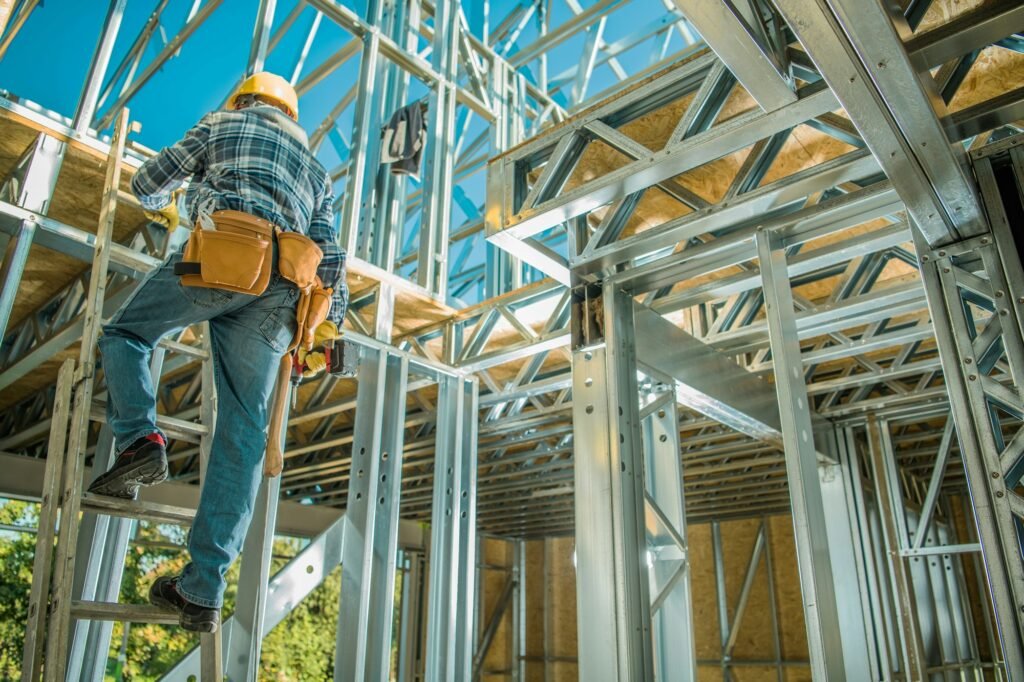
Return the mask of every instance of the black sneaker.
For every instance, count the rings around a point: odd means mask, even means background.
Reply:
[[[149,600],[151,604],[160,608],[176,611],[179,615],[179,624],[185,630],[209,633],[216,632],[220,624],[220,610],[201,606],[187,601],[178,591],[177,586],[180,576],[164,576],[156,579],[149,590]]]
[[[166,444],[162,435],[153,433],[137,440],[126,450],[118,456],[110,469],[95,479],[88,489],[90,493],[126,499],[135,499],[140,486],[152,486],[167,479],[168,467],[166,455]]]

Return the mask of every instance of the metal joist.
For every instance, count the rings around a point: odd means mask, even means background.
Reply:
[[[984,228],[984,218],[974,187],[968,176],[963,150],[952,146],[938,118],[944,114],[943,106],[926,90],[887,11],[880,2],[859,2],[852,0],[776,0],[776,4],[899,193],[930,244],[940,245],[980,233]]]

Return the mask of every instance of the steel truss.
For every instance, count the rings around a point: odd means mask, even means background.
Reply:
[[[791,510],[796,513],[805,601],[822,592],[821,580],[860,586],[858,594],[814,601],[811,665],[875,680],[912,662],[892,633],[893,609],[876,592],[916,604],[917,664],[938,666],[929,642],[939,642],[942,665],[981,668],[972,635],[958,626],[931,639],[926,613],[915,574],[894,590],[881,589],[900,566],[873,565],[885,541],[907,559],[943,550],[943,563],[956,571],[961,553],[981,546],[989,567],[1002,560],[1016,577],[1011,548],[1005,514],[975,542],[950,526],[949,495],[980,486],[969,460],[988,454],[985,427],[1013,458],[1015,361],[997,360],[958,399],[951,385],[962,338],[945,339],[937,301],[969,300],[962,315],[986,320],[983,279],[964,255],[941,256],[969,275],[954,283],[890,282],[885,269],[917,263],[910,236],[919,228],[936,245],[987,232],[985,182],[979,197],[951,139],[974,149],[1024,116],[1021,89],[948,115],[925,97],[916,79],[933,67],[943,101],[952,99],[980,48],[1012,43],[1021,8],[990,6],[926,33],[900,35],[880,9],[869,16],[872,31],[858,31],[843,0],[816,0],[810,20],[793,33],[784,20],[798,3],[679,1],[620,40],[605,40],[609,16],[626,2],[569,3],[573,17],[557,26],[537,3],[516,3],[506,17],[489,21],[482,3],[372,1],[350,8],[332,0],[309,0],[274,25],[275,2],[258,2],[246,73],[261,68],[288,32],[305,31],[290,75],[302,97],[323,93],[325,80],[350,60],[359,59],[359,77],[310,136],[314,146],[332,157],[343,241],[353,259],[382,283],[354,304],[348,322],[366,360],[356,396],[332,400],[329,379],[291,416],[281,497],[355,509],[324,541],[332,544],[319,579],[345,551],[360,598],[343,602],[348,632],[362,622],[356,642],[339,642],[339,659],[351,674],[375,677],[384,664],[397,559],[398,516],[433,521],[430,602],[425,660],[399,663],[412,680],[424,665],[441,679],[470,679],[473,528],[521,538],[579,531],[575,491],[596,477],[618,478],[617,461],[628,463],[627,488],[603,492],[614,506],[580,543],[613,548],[620,563],[580,562],[580,580],[616,582],[619,601],[580,608],[629,644],[606,669],[658,677],[693,663],[686,646],[665,647],[665,628],[689,634],[685,524]],[[5,325],[32,244],[91,261],[95,237],[44,215],[66,146],[106,155],[100,133],[218,10],[219,0],[196,1],[178,32],[146,60],[169,3],[161,1],[113,72],[110,66],[125,2],[112,0],[75,113],[65,120],[21,102],[0,101],[5,112],[44,130],[0,194],[0,235],[7,250],[0,301],[0,390],[21,381],[79,338],[85,318],[78,279],[15,326]],[[569,340],[584,319],[607,319],[604,332],[587,335],[602,357],[594,376],[629,389],[632,352],[649,375],[638,385],[641,403],[602,394],[592,404],[627,409],[629,439],[616,446],[609,420],[587,435],[604,443],[601,457],[580,467],[579,423],[593,420],[569,366],[587,362]],[[376,131],[393,109],[426,92],[430,135],[422,186],[390,176],[378,163]],[[142,225],[130,243],[112,245],[107,314],[166,253],[167,234]],[[175,341],[163,370],[162,412],[184,425],[198,418],[202,382],[196,348]],[[43,455],[53,388],[40,390],[0,417],[0,449]],[[796,128],[804,124],[853,146],[852,151],[781,179],[762,182]],[[225,641],[249,652],[295,600],[273,595],[294,573],[281,573]],[[413,291],[460,308],[450,319],[409,332],[395,332],[391,310],[396,290]],[[722,200],[699,196],[680,174],[747,147],[751,149]],[[693,97],[660,150],[640,145],[618,128],[684,97]],[[868,413],[893,432],[874,477],[890,487],[885,510],[879,493],[856,486],[867,449],[859,439]],[[628,159],[622,168],[565,190],[587,149],[598,142]],[[642,233],[629,226],[646,196],[671,196],[681,215]],[[688,352],[694,366],[714,366],[707,374],[643,366],[665,337]],[[325,18],[353,36],[319,66],[305,63]],[[182,427],[171,457],[183,483],[199,478],[199,448]],[[725,121],[717,118],[738,81],[760,107]],[[583,34],[579,64],[550,73],[549,52]],[[883,536],[882,519],[899,519],[900,500],[920,513],[901,537]],[[609,68],[622,82],[588,109],[595,70]],[[775,415],[772,379],[781,364],[795,377]],[[651,54],[650,67],[629,76],[618,61],[634,48]],[[0,57],[38,3],[27,2],[0,38]],[[489,165],[486,206],[462,187],[500,153]],[[573,298],[617,302],[588,318],[570,314]],[[825,302],[803,298],[800,287],[818,281],[837,281]],[[1016,599],[992,589],[1004,634]],[[637,349],[620,358],[623,324],[641,328]],[[815,49],[825,39],[863,57],[854,62]],[[831,562],[808,557],[809,537],[827,541]],[[408,405],[381,388],[389,381],[406,383]],[[249,583],[267,585],[265,566],[246,570]],[[635,621],[653,634],[640,642],[625,630]],[[979,387],[990,394],[988,422],[974,393]],[[815,448],[800,444],[799,428],[816,432]],[[269,538],[274,512],[268,504],[260,537]],[[929,5],[920,1],[906,17],[913,26]],[[380,453],[365,476],[362,448]],[[654,310],[625,305],[623,289]],[[146,150],[134,149],[124,163],[137,167]],[[946,584],[946,599],[965,594],[962,585]],[[19,195],[20,187],[47,188],[44,196]],[[604,294],[580,293],[584,283],[599,283]],[[581,653],[598,645],[581,630]],[[695,44],[695,26],[716,54]],[[173,679],[196,671],[182,662]],[[303,595],[319,580],[301,578]],[[815,525],[818,514],[841,522]],[[771,256],[775,271],[754,259]],[[842,82],[851,67],[859,81]],[[352,113],[351,131],[338,122]]]
[[[577,490],[576,527],[578,545],[617,559],[580,570],[580,649],[584,660],[595,657],[601,679],[647,679],[654,675],[645,585],[635,564],[638,550],[635,413],[628,404],[613,404],[602,423],[582,409],[578,399],[598,375],[612,403],[635,393],[634,368],[644,343],[680,348],[671,330],[640,329],[641,312],[621,313],[635,298],[676,322],[723,358],[735,356],[748,371],[774,378],[781,418],[757,413],[756,401],[724,404],[703,399],[686,404],[695,377],[681,377],[680,402],[761,443],[711,432],[734,448],[727,455],[747,454],[733,468],[749,473],[765,504],[792,503],[813,673],[823,679],[883,679],[896,669],[913,678],[948,670],[983,670],[964,614],[961,557],[979,547],[953,529],[943,508],[946,493],[964,491],[964,473],[949,465],[954,431],[940,419],[960,403],[948,377],[964,368],[947,358],[948,328],[910,242],[920,231],[917,254],[967,238],[988,233],[986,214],[962,151],[988,139],[970,137],[1020,119],[1020,92],[950,115],[930,104],[917,71],[957,60],[937,76],[949,102],[966,56],[1011,33],[1010,8],[965,14],[936,32],[915,36],[904,45],[882,7],[868,9],[871,30],[858,31],[846,2],[818,2],[805,22],[796,3],[778,2],[781,15],[759,13],[757,2],[722,8],[679,2],[718,54],[695,53],[648,80],[491,160],[487,220],[488,239],[574,290],[574,406]],[[768,183],[763,180],[794,127],[807,124],[855,149]],[[998,451],[1014,442],[1019,401],[1003,386],[1015,383],[1011,362],[992,362],[984,386],[1003,413],[974,417],[998,434]],[[885,449],[877,422],[872,421],[871,462],[878,488],[870,495],[860,488],[862,446],[850,435],[868,416],[901,426],[912,451]],[[713,200],[686,189],[687,173],[745,149],[745,158],[725,194]],[[630,123],[663,112],[687,96],[663,148],[646,147],[625,133]],[[768,30],[780,18],[792,18],[804,50],[790,47],[786,54],[807,84],[790,91],[774,34],[755,35],[751,25]],[[760,107],[717,122],[716,118],[733,86],[731,78],[760,84],[749,91]],[[638,232],[645,196],[675,199],[677,215]],[[582,175],[581,161],[597,145],[617,151],[626,161],[603,173]],[[580,500],[604,489],[610,516],[602,527],[580,505]],[[909,560],[937,555],[955,580],[910,571]],[[964,285],[974,298],[945,306],[971,316],[996,286]],[[996,592],[1016,580],[1021,558],[1002,524],[1006,538],[988,547],[1013,547],[1010,577],[995,574]],[[583,607],[596,591],[583,580],[590,570],[609,581],[608,600]],[[829,276],[836,278],[824,303],[802,297],[801,289]],[[602,344],[599,365],[584,369],[584,355],[596,340]],[[556,251],[542,243],[558,232],[567,235],[567,248]],[[941,466],[921,468],[921,458],[938,446]],[[900,282],[884,281],[895,263],[909,273]],[[860,584],[860,593],[836,595],[838,584]],[[1006,614],[1017,614],[1020,602],[1004,595]],[[611,470],[609,483],[596,485],[587,477]],[[690,469],[685,448],[683,485],[690,496]],[[911,524],[907,499],[920,506],[920,517]],[[886,566],[872,563],[888,551],[895,558]],[[996,342],[997,327],[983,339],[987,349]],[[828,113],[844,105],[850,120]],[[879,588],[895,601],[877,604]],[[1020,633],[1014,619],[1002,631]],[[1003,508],[1016,499],[1003,490]],[[721,474],[693,478],[722,482]]]

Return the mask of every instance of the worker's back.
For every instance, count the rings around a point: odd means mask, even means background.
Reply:
[[[239,210],[268,220],[286,229],[307,233],[313,214],[329,194],[326,171],[309,150],[305,132],[281,111],[271,106],[257,106],[237,111],[217,111],[202,119],[210,128],[203,167],[194,176],[186,196],[187,211],[194,217],[198,208]]]

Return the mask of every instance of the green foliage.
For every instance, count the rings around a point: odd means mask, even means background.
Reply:
[[[155,681],[174,665],[182,656],[198,643],[198,636],[175,627],[146,624],[129,624],[126,657],[123,663],[117,663],[124,635],[124,624],[116,623],[114,629],[108,668],[107,680]],[[147,603],[150,584],[157,576],[179,573],[187,561],[187,554],[179,547],[169,546],[183,543],[185,538],[183,531],[178,527],[140,523],[135,541],[127,553],[120,597],[120,601],[126,603]]]
[[[338,568],[315,590],[264,640],[260,679],[289,681],[328,680],[333,678],[333,660],[341,579]],[[0,680],[19,678],[36,537],[33,533],[0,531]],[[198,643],[198,636],[176,627],[136,624],[128,625],[126,648],[124,625],[115,623],[105,679],[110,681],[155,682]],[[185,531],[176,526],[141,523],[126,558],[120,601],[127,603],[146,603],[150,583],[158,576],[180,572],[187,561],[187,554],[182,547],[186,539]],[[36,527],[38,520],[38,504],[0,499],[0,524]],[[278,570],[304,546],[298,539],[275,539],[274,571]],[[240,562],[236,562],[229,572],[223,617],[229,617],[234,608]]]
[[[36,537],[33,533],[2,531],[0,535],[0,679],[17,679],[20,675],[22,653],[28,609],[28,601],[32,577],[32,569]],[[34,528],[38,521],[38,505],[14,500],[0,500],[0,523]]]
[[[333,662],[341,580],[341,570],[337,567],[328,578],[288,615],[263,641],[260,680],[297,681],[316,681],[333,679]],[[282,540],[275,543],[275,552],[283,552]],[[297,547],[292,546],[286,554],[296,554]]]

